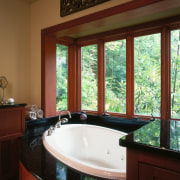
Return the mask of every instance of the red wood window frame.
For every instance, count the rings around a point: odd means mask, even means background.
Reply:
[[[115,30],[107,32],[80,38],[76,39],[70,38],[63,38],[57,42],[56,36],[52,36],[57,29],[50,29],[42,30],[41,36],[42,42],[42,69],[41,73],[42,91],[42,99],[41,103],[43,108],[45,112],[45,117],[57,115],[56,108],[56,55],[55,51],[56,49],[56,43],[64,43],[68,45],[69,49],[68,72],[68,109],[72,112],[77,112],[81,111],[81,46],[93,44],[98,44],[98,112],[88,111],[88,113],[92,113],[101,115],[105,109],[105,79],[104,44],[105,42],[123,39],[126,39],[126,108],[126,114],[115,113],[111,113],[111,115],[132,118],[134,117],[134,41],[134,37],[149,34],[157,33],[161,33],[161,119],[170,119],[170,100],[171,102],[170,88],[170,31],[176,29],[180,28],[180,23],[179,16],[176,17],[152,22],[130,27]],[[139,116],[145,119],[149,119],[149,116]]]

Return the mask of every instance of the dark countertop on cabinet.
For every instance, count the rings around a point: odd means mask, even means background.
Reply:
[[[44,131],[48,129],[50,125],[54,125],[57,121],[59,117],[52,117],[50,118],[45,118],[37,120],[32,120],[26,121],[26,136],[20,138],[20,159],[26,169],[32,174],[39,179],[54,180],[58,180],[59,176],[58,172],[58,168],[62,168],[59,164],[60,162],[49,153],[44,147],[42,141],[42,135]],[[106,116],[102,116],[88,115],[88,120],[85,122],[81,122],[79,119],[80,114],[76,113],[72,114],[72,119],[68,122],[71,123],[84,123],[98,125],[111,128],[125,132],[131,132],[135,130],[148,123],[148,121],[135,119],[136,120],[130,120],[121,118]]]
[[[0,104],[0,109],[3,108],[8,108],[15,107],[26,106],[28,104],[24,103],[13,103],[11,104]]]
[[[139,149],[147,151],[155,152],[178,158],[180,158],[180,121],[174,120],[162,120],[158,119],[154,121],[129,134],[125,136],[120,139],[119,144],[122,146]]]

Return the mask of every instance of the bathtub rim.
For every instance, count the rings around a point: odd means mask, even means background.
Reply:
[[[126,171],[120,171],[120,169],[104,168],[106,167],[100,168],[99,166],[91,165],[90,166],[86,163],[71,156],[66,153],[63,156],[64,151],[62,150],[57,152],[53,147],[49,145],[47,141],[45,140],[48,133],[47,130],[43,133],[42,140],[43,138],[43,144],[46,150],[51,154],[58,160],[66,166],[67,166],[75,170],[88,175],[90,176],[94,176],[102,178],[113,179],[118,179],[125,180],[126,178]],[[101,126],[96,125],[84,124],[66,124],[61,126],[78,126],[76,127],[83,126],[93,127],[102,128],[100,129],[111,131],[116,133],[120,133],[124,135],[127,135],[127,133],[109,128]],[[59,153],[60,152],[62,153]]]

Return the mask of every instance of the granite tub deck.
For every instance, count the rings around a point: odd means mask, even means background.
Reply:
[[[154,121],[127,135],[119,139],[119,144],[127,148],[127,180],[149,179],[150,180],[156,179],[161,180],[170,180],[168,179],[176,180],[180,180],[180,121],[172,120],[162,120],[158,119]]]
[[[42,143],[42,135],[44,131],[48,129],[50,125],[54,125],[57,121],[59,117],[53,117],[51,118],[46,118],[39,120],[34,120],[26,121],[26,136],[20,138],[20,159],[25,168],[33,175],[38,179],[49,180],[57,180],[63,177],[66,179],[71,180],[85,179],[88,175],[82,173],[65,166],[59,161],[50,154],[44,147]],[[139,128],[148,123],[148,121],[140,120],[131,120],[114,117],[106,116],[102,116],[88,115],[88,118],[86,122],[80,121],[80,114],[76,113],[72,113],[72,119],[67,123],[73,124],[77,124],[84,123],[102,126],[107,127],[118,130],[128,133],[133,131]],[[94,179],[102,179],[100,178],[94,177]]]
[[[158,119],[154,121],[127,135],[120,139],[119,144],[122,146],[134,148],[139,148],[143,150],[143,149],[148,151],[164,153],[164,154],[173,156],[177,158],[180,158],[180,121],[172,120],[162,120]]]

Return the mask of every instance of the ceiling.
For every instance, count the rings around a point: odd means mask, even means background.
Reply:
[[[146,6],[140,7],[135,8],[130,10],[124,11],[120,13],[114,13],[114,14],[109,16],[105,14],[105,12],[100,12],[99,13],[97,17],[92,20],[88,22],[83,24],[79,23],[80,24],[76,23],[70,27],[70,26],[67,28],[61,27],[61,30],[55,30],[57,31],[53,34],[56,36],[56,39],[60,39],[64,37],[77,38],[78,38],[90,35],[104,32],[117,29],[140,24],[147,22],[153,21],[166,18],[180,15],[180,0],[159,0],[154,3],[152,3]],[[101,16],[104,13],[105,15],[102,19]],[[138,1],[134,0],[135,4]],[[128,4],[132,5],[132,2]],[[121,10],[117,9],[115,10],[119,11]],[[100,18],[98,18],[99,15]]]

